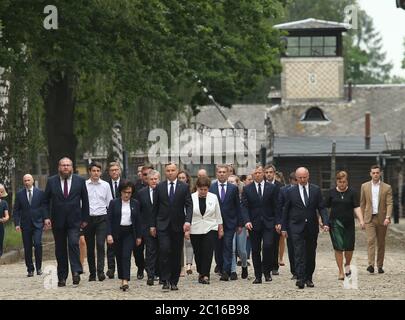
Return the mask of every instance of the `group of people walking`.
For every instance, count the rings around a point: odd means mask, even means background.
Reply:
[[[93,161],[88,168],[89,176],[87,180],[73,173],[73,162],[65,157],[59,161],[58,174],[49,178],[44,192],[35,187],[33,178],[29,173],[23,177],[24,188],[16,194],[13,215],[16,230],[22,233],[28,277],[42,274],[42,229],[52,229],[54,238],[59,287],[65,287],[69,272],[69,263],[74,286],[80,283],[83,266],[80,257],[79,237],[84,234],[89,272],[89,282],[114,277],[117,269],[121,290],[127,291],[129,287],[132,254],[138,267],[137,278],[142,280],[145,268],[150,287],[158,280],[164,290],[177,290],[186,252],[187,273],[192,274],[191,266],[194,257],[199,284],[209,284],[211,280],[211,268],[215,252],[215,272],[220,274],[220,281],[236,280],[236,255],[240,257],[242,269],[241,278],[246,279],[248,275],[246,240],[250,241],[254,273],[253,284],[272,281],[272,276],[278,275],[278,265],[284,265],[283,256],[285,238],[287,243],[291,275],[298,288],[314,287],[313,274],[315,270],[318,233],[320,229],[330,234],[339,271],[338,279],[342,280],[351,275],[350,265],[355,245],[355,216],[361,228],[366,230],[368,249],[368,272],[374,273],[376,246],[378,273],[384,273],[385,235],[392,215],[392,191],[390,186],[381,181],[381,168],[373,165],[370,172],[371,180],[362,185],[360,195],[348,185],[349,178],[347,172],[341,171],[336,174],[336,186],[323,196],[319,187],[309,182],[310,174],[307,168],[301,167],[289,175],[289,183],[285,185],[276,178],[276,168],[272,165],[265,166],[257,165],[251,175],[240,180],[230,165],[217,164],[215,180],[211,181],[204,169],[200,169],[194,185],[187,172],[179,170],[175,162],[164,165],[165,180],[161,182],[160,173],[149,166],[142,166],[137,184],[121,178],[119,163],[109,163],[107,182],[101,179],[102,165]],[[0,200],[0,236],[4,236],[3,225],[9,218],[7,202]],[[104,267],[107,247],[107,273]],[[34,246],[35,266],[32,258]]]

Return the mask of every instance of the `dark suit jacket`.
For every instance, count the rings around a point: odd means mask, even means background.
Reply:
[[[193,207],[189,186],[186,184],[177,180],[177,184],[175,190],[175,196],[173,204],[169,203],[168,186],[168,182],[164,181],[158,184],[156,188],[153,209],[153,217],[151,227],[156,227],[158,230],[163,231],[168,230],[169,226],[174,232],[179,232],[183,230],[183,226],[185,222],[189,222],[191,224],[192,219]]]
[[[118,239],[120,232],[120,228],[122,213],[122,201],[120,197],[111,201],[107,213],[107,235],[112,235],[113,239]],[[132,225],[133,230],[134,238],[142,238],[142,230],[141,225],[139,204],[137,200],[130,198],[131,217]]]
[[[255,182],[253,182],[244,188],[242,196],[242,212],[244,223],[251,222],[254,228],[259,230],[264,226],[267,228],[272,228],[281,221],[281,214],[278,205],[278,194],[279,188],[272,184],[265,181],[262,200],[261,201],[257,192]]]
[[[73,173],[72,178],[71,188],[68,196],[65,200],[61,185],[60,175],[56,175],[49,178],[48,179],[45,191],[46,218],[52,218],[52,224],[54,228],[62,228],[66,227],[70,228],[77,227],[79,229],[81,222],[88,222],[89,214],[89,203],[87,190],[84,178],[74,174]]]
[[[286,199],[283,212],[282,227],[282,231],[286,231],[288,230],[293,233],[300,233],[304,231],[305,226],[309,227],[309,232],[313,234],[319,233],[319,225],[317,211],[320,214],[324,225],[328,225],[329,224],[327,211],[324,205],[320,188],[313,184],[309,184],[309,204],[306,208],[301,198],[298,185],[293,186],[286,190]]]
[[[14,222],[15,226],[19,226],[24,229],[30,229],[32,225],[36,228],[42,228],[43,224],[46,214],[46,210],[44,192],[38,188],[34,187],[33,189],[31,205],[29,204],[27,196],[27,190],[24,188],[17,192],[14,205],[13,214]]]
[[[243,226],[243,221],[242,217],[240,204],[239,189],[235,185],[228,183],[224,200],[224,202],[221,202],[220,195],[220,191],[218,187],[218,183],[210,185],[209,192],[213,193],[217,196],[220,206],[223,223],[224,229],[229,230],[235,230],[239,226]]]
[[[136,200],[137,199],[137,195],[139,191],[148,186],[144,184],[142,179],[139,179],[135,184],[135,190],[133,196],[133,198],[134,196]]]
[[[139,203],[140,209],[140,215],[142,228],[143,236],[147,235],[149,232],[149,226],[153,224],[152,220],[153,218],[153,205],[150,198],[149,187],[144,187],[144,188],[140,190],[137,194],[137,199]],[[152,193],[155,193],[155,189],[154,192]]]

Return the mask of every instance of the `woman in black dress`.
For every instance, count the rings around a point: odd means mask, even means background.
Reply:
[[[355,227],[354,212],[358,219],[361,227],[364,230],[364,222],[360,208],[358,194],[348,186],[348,174],[344,171],[339,171],[336,176],[336,183],[337,187],[330,190],[326,199],[326,207],[330,208],[330,234],[335,254],[336,261],[339,269],[339,280],[344,280],[344,275],[348,276],[351,274],[350,265],[352,259],[355,243]],[[343,270],[343,254],[345,258],[345,265]]]

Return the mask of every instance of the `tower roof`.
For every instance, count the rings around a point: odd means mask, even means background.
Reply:
[[[308,29],[315,30],[335,30],[346,31],[351,29],[351,25],[345,23],[341,23],[330,21],[320,20],[312,18],[296,21],[286,23],[274,25],[274,28],[284,30],[310,30]]]

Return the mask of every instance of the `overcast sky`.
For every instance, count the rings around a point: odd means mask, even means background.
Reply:
[[[401,68],[401,62],[404,56],[404,48],[403,43],[405,35],[405,11],[396,7],[396,0],[358,0],[360,5],[373,19],[376,30],[379,31],[382,37],[384,46],[384,50],[387,54],[387,60],[394,63],[392,74],[405,77],[405,70]]]

